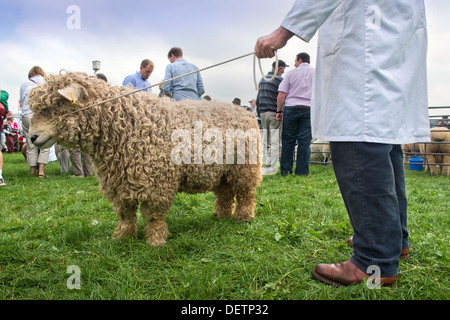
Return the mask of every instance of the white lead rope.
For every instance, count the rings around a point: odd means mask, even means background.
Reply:
[[[263,72],[260,59],[258,59],[259,67],[262,77],[267,81],[272,81],[276,78],[279,64],[279,60],[278,57],[277,52],[278,51],[274,50],[276,61],[275,65],[274,74],[272,77],[273,78],[267,78]],[[258,87],[256,79],[256,70],[255,72],[256,66],[255,68],[256,62],[256,55],[254,55],[253,64],[253,70],[254,82],[256,91],[258,91]]]
[[[154,87],[159,86],[162,84],[176,80],[184,77],[204,71],[215,67],[235,61],[249,56],[254,54],[253,68],[253,72],[255,87],[256,90],[258,90],[256,79],[255,69],[256,61],[256,56],[253,52],[228,60],[200,69],[175,77],[171,79],[165,80],[159,83],[149,86],[131,91],[122,95],[111,98],[86,107],[82,108],[70,113],[64,115],[62,116],[66,116],[77,112],[109,102],[126,96],[131,95],[144,90]],[[268,81],[272,81],[276,78],[276,74],[274,71],[274,76],[270,79],[265,77],[264,72],[263,74],[260,58],[259,60],[259,65],[260,71],[264,79]],[[277,51],[274,51],[276,56],[276,63],[275,70],[279,69],[278,68],[278,60]],[[73,102],[76,103],[76,101]]]

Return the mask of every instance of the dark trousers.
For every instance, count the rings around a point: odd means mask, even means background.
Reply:
[[[293,157],[296,143],[297,145],[297,152],[295,174],[298,175],[309,175],[310,150],[311,136],[311,131],[310,108],[300,107],[285,107],[283,114],[282,141],[282,151],[280,161],[280,169],[281,175],[291,174],[293,171]]]
[[[339,187],[354,230],[354,236],[353,241],[354,253],[350,260],[360,269],[366,273],[369,266],[379,266],[382,277],[390,277],[398,274],[398,263],[402,248],[409,248],[407,225],[407,201],[405,191],[405,183],[403,157],[401,145],[382,144],[378,143],[339,142],[330,143],[333,166]]]
[[[11,135],[7,135],[6,137],[7,143],[8,153],[13,153],[15,151],[14,144],[14,137]]]

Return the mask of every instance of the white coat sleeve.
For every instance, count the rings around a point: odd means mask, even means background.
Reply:
[[[341,5],[344,0],[296,0],[293,6],[281,24],[282,27],[290,31],[303,40],[309,42],[320,27],[340,4]]]

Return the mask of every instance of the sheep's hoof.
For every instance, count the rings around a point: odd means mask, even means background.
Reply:
[[[152,224],[148,224],[144,229],[145,233],[145,239],[148,244],[155,247],[159,247],[164,245],[169,235],[169,232],[166,224],[164,220],[157,222],[153,222]]]
[[[123,222],[119,222],[112,236],[113,238],[118,239],[132,237],[136,238],[137,236],[137,225],[135,224],[127,224]]]
[[[232,217],[237,221],[249,222],[252,221],[254,218],[254,214],[236,214]]]
[[[159,239],[146,239],[146,241],[150,246],[155,247],[159,247],[163,246],[166,242],[166,241],[164,238],[163,240]]]
[[[163,232],[162,234],[158,234],[154,233],[150,234],[147,233],[147,235],[145,237],[146,242],[150,245],[154,247],[159,247],[163,246],[166,242],[168,236],[168,232]]]
[[[224,219],[232,217],[232,211],[217,211],[213,213],[215,214],[214,215],[219,219]]]

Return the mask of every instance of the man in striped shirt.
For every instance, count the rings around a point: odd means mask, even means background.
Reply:
[[[281,121],[276,119],[278,89],[279,85],[283,79],[281,76],[284,72],[286,67],[290,67],[283,61],[279,60],[277,75],[273,81],[267,81],[274,76],[276,63],[275,61],[272,65],[272,70],[259,82],[258,91],[256,102],[258,114],[260,115],[263,129],[263,161],[265,162],[265,166],[262,171],[263,175],[272,175],[277,173],[276,165],[279,157],[280,151],[281,129]]]

